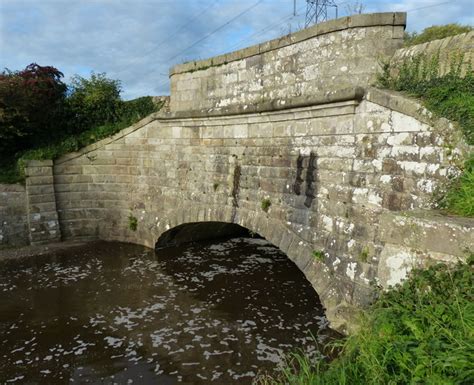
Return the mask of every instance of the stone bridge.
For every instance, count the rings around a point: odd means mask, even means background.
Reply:
[[[283,251],[304,273],[319,295],[333,328],[348,332],[354,312],[371,301],[374,282],[386,287],[400,281],[412,267],[434,260],[452,261],[463,257],[466,248],[473,249],[472,220],[441,216],[430,211],[433,193],[455,169],[453,159],[458,150],[448,155],[446,147],[458,142],[459,133],[451,123],[443,119],[436,119],[416,102],[398,94],[369,87],[379,69],[379,61],[392,55],[401,44],[406,15],[389,13],[357,16],[330,21],[282,38],[209,60],[179,65],[171,70],[171,110],[156,113],[111,137],[54,161],[31,161],[27,167],[26,201],[29,237],[32,243],[56,241],[62,239],[100,239],[132,242],[154,248],[160,237],[181,225],[203,223],[209,231],[198,233],[204,236],[226,230],[226,226],[208,223],[237,224],[264,237]]]

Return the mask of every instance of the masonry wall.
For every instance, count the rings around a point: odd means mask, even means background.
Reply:
[[[177,65],[170,70],[171,90],[171,111],[198,110],[202,109],[223,110],[236,105],[249,106],[270,101],[276,104],[283,103],[287,100],[305,96],[322,97],[344,88],[358,86],[366,86],[373,83],[380,68],[380,62],[392,56],[396,49],[401,46],[406,20],[405,13],[377,13],[379,14],[356,15],[329,21],[284,37],[270,41],[238,51],[205,60]]]
[[[24,185],[14,184],[0,184],[0,248],[3,246],[20,246],[28,244],[27,210],[26,205],[26,193]]]
[[[474,31],[457,35],[409,47],[404,47],[397,50],[391,60],[392,66],[396,72],[402,63],[412,58],[422,55],[429,60],[435,57],[439,57],[440,71],[441,75],[447,73],[454,64],[462,59],[462,64],[460,68],[462,74],[465,74],[468,69],[472,71],[472,67],[474,60]]]
[[[384,218],[385,213],[398,213],[430,207],[433,191],[454,169],[444,147],[446,142],[435,130],[440,129],[452,138],[457,130],[446,120],[432,122],[420,105],[399,95],[371,89],[361,101],[354,97],[328,103],[279,111],[203,118],[179,117],[175,114],[160,114],[150,117],[115,136],[55,161],[54,178],[57,207],[63,238],[96,238],[134,242],[153,247],[161,234],[174,226],[189,222],[216,221],[236,223],[260,234],[282,249],[303,271],[319,293],[334,327],[344,331],[353,307],[363,306],[371,297],[370,280],[379,279],[384,284],[393,283],[399,271],[386,258],[386,243],[406,247],[389,233],[390,226]],[[473,240],[463,226],[452,225],[459,244],[446,255],[456,259]],[[444,251],[440,245],[424,243],[419,252],[427,255]],[[326,253],[321,263],[311,256],[315,250]],[[129,217],[138,218],[138,228],[134,232],[129,225]],[[272,204],[267,211],[262,209],[263,199],[268,199]],[[407,271],[405,257],[402,261],[403,271]],[[379,270],[381,257],[385,265]],[[437,227],[436,219],[430,226]]]

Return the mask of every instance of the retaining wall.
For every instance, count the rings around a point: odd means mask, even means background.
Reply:
[[[396,50],[390,62],[395,72],[400,67],[402,63],[412,58],[422,55],[426,57],[428,61],[434,57],[439,57],[440,74],[446,74],[453,67],[454,63],[461,61],[460,72],[464,75],[468,70],[472,71],[474,63],[474,31],[470,32],[432,41],[425,43],[408,47],[404,47]]]
[[[26,193],[24,185],[14,184],[0,184],[0,246],[18,246],[28,244],[27,207],[26,209]]]

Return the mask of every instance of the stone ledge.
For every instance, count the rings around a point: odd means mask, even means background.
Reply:
[[[51,160],[27,160],[25,166],[26,168],[35,167],[46,167],[53,166],[53,161]]]
[[[0,193],[25,193],[25,186],[21,184],[0,184]]]
[[[399,245],[422,253],[428,250],[433,253],[444,254],[451,256],[462,258],[468,250],[474,251],[474,218],[459,217],[442,215],[433,211],[412,211],[404,213],[386,213],[381,216],[380,227],[380,237],[381,241],[387,244]]]
[[[238,115],[246,115],[268,113],[315,106],[320,105],[322,106],[342,102],[352,101],[359,102],[364,98],[365,91],[362,87],[354,87],[339,90],[328,93],[324,96],[307,96],[282,100],[281,99],[255,105],[247,106],[235,106],[224,108],[207,110],[209,109],[174,112],[158,112],[150,115],[131,126],[122,130],[111,137],[105,138],[99,141],[74,152],[66,154],[55,160],[55,165],[59,165],[105,146],[132,133],[154,121],[168,121],[184,119],[223,118],[222,119]]]
[[[399,12],[397,13],[388,12],[384,13],[363,14],[344,17],[317,24],[312,27],[272,40],[240,50],[203,60],[176,65],[170,69],[170,77],[176,74],[189,72],[227,64],[231,62],[239,60],[274,50],[322,35],[352,28],[391,25],[392,26],[406,26],[406,13]]]
[[[301,108],[334,103],[354,100],[361,101],[366,91],[361,87],[353,87],[329,92],[325,95],[317,95],[294,97],[286,99],[277,99],[257,104],[244,106],[240,105],[218,108],[172,112],[156,116],[161,120],[168,120],[192,118],[224,117],[228,116],[281,111],[296,108]]]

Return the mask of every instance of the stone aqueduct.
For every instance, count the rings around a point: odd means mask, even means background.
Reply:
[[[338,19],[262,44],[207,60],[179,65],[171,70],[171,91],[170,111],[160,111],[111,137],[54,161],[32,161],[27,165],[26,202],[24,216],[31,243],[48,242],[67,239],[101,239],[131,242],[153,247],[163,232],[186,223],[209,222],[235,223],[261,235],[280,248],[304,273],[319,295],[334,329],[348,331],[355,310],[370,302],[373,281],[385,286],[399,282],[413,266],[426,264],[431,260],[453,260],[463,257],[465,248],[473,248],[473,220],[440,216],[429,211],[432,194],[453,168],[445,150],[448,138],[451,144],[458,133],[449,121],[434,118],[416,102],[398,94],[371,88],[381,61],[390,57],[401,47],[406,14],[384,13]],[[131,217],[138,219],[136,232],[128,226]]]

